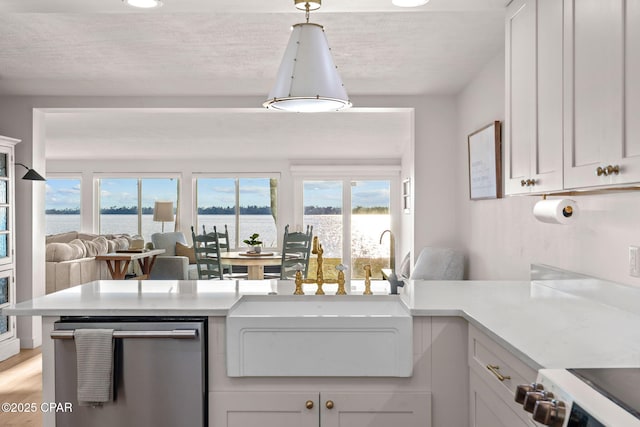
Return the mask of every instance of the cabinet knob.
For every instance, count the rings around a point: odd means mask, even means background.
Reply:
[[[565,417],[565,404],[556,400],[552,400],[550,401],[538,401],[535,406],[532,417],[533,417],[534,421],[541,423],[542,425],[554,427],[561,427]]]
[[[620,170],[619,165],[611,166],[613,165],[608,165],[606,169],[606,175],[618,175]]]
[[[331,400],[327,400],[325,405],[327,409],[332,409],[334,406],[334,402]]]
[[[525,187],[527,184],[527,180],[526,182],[523,178],[523,180],[521,180],[521,187]]]
[[[536,405],[539,401],[544,401],[551,400],[554,396],[552,392],[539,391],[527,392],[524,402],[523,407],[528,413],[533,413]]]
[[[596,172],[597,176],[607,175],[607,170],[601,167],[597,167]]]
[[[531,179],[528,179],[526,183],[527,186],[535,186],[535,180]]]
[[[312,410],[314,406],[314,402],[311,400],[307,400],[305,404],[305,407],[310,410],[311,408]]]

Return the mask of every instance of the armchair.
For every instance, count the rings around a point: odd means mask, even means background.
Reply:
[[[165,249],[165,254],[156,257],[155,263],[150,275],[150,279],[155,280],[198,280],[198,275],[196,264],[189,264],[189,258],[185,256],[176,256],[176,243],[180,243],[186,246],[190,245],[182,232],[168,232],[166,233],[156,233],[152,234],[151,239],[155,249]]]

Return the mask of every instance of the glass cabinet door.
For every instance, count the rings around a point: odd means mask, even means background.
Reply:
[[[7,152],[0,151],[0,264],[6,264],[11,262],[11,252],[12,248],[10,247],[12,228],[13,228],[12,219],[10,217],[11,207],[9,204],[10,199],[9,188],[9,179],[10,179],[8,166],[9,162],[9,156]]]
[[[13,285],[13,270],[6,270],[4,271],[0,271],[0,309],[9,306],[14,297],[13,293],[15,288]],[[0,314],[0,341],[8,337],[13,335],[13,329],[15,326],[15,317]]]

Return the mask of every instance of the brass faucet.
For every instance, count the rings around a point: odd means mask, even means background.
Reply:
[[[335,295],[347,295],[344,286],[345,282],[344,275],[344,270],[347,268],[341,264],[335,267],[338,271],[338,276],[337,281],[325,281],[323,275],[323,250],[322,245],[318,243],[318,237],[314,236],[313,240],[312,253],[317,256],[317,268],[316,279],[303,279],[301,271],[303,266],[300,264],[296,271],[295,280],[296,288],[293,295],[304,295],[302,288],[302,283],[315,283],[318,287],[315,294],[318,295],[326,295],[325,294],[322,288],[323,284],[328,283],[338,283],[338,289]]]
[[[391,230],[387,229],[388,230],[384,230],[380,236],[380,242],[378,243],[382,244],[382,240],[386,232],[387,234],[388,231],[390,238],[390,268],[394,273],[395,271],[395,238],[393,233]]]

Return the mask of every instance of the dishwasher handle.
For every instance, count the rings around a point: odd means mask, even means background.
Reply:
[[[154,339],[160,338],[183,339],[195,339],[198,335],[198,331],[194,329],[187,329],[183,330],[179,329],[180,330],[167,330],[163,331],[159,330],[155,331],[144,331],[128,330],[124,331],[116,330],[113,333],[113,338]],[[51,339],[73,339],[75,330],[55,330],[50,333]]]

